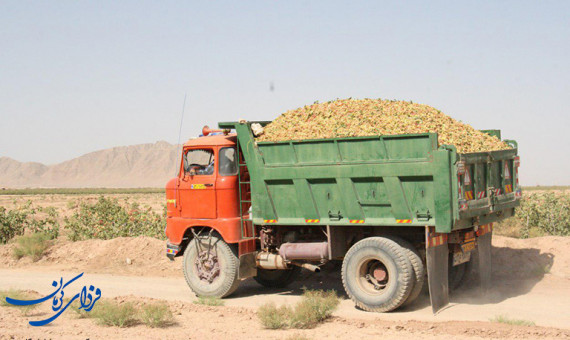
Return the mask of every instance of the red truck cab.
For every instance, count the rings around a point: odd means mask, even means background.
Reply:
[[[190,140],[183,145],[182,158],[178,176],[170,180],[166,186],[167,210],[167,226],[165,231],[168,239],[167,254],[171,259],[179,253],[184,245],[184,239],[188,239],[192,227],[204,227],[213,229],[228,243],[237,243],[240,239],[240,222],[238,198],[239,192],[238,174],[239,168],[235,134],[211,134],[205,129],[205,136]]]

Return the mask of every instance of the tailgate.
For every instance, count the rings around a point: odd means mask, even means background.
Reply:
[[[496,213],[496,217],[501,217],[501,212],[518,206],[522,195],[518,177],[518,170],[520,163],[516,142],[510,142],[514,149],[477,153],[459,154],[459,160],[456,164],[457,168],[459,219],[469,218]]]

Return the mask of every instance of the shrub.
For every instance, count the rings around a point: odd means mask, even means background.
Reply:
[[[297,303],[293,309],[287,306],[276,307],[274,303],[268,303],[261,306],[258,310],[257,314],[261,323],[265,328],[272,329],[295,328],[313,328],[321,322],[330,317],[340,302],[334,291],[314,291],[308,290],[304,292],[301,301]]]
[[[41,233],[35,233],[35,234],[20,236],[16,239],[17,246],[14,248],[13,253],[16,258],[19,259],[25,256],[30,256],[34,262],[39,260],[43,256],[44,252],[49,248],[51,236],[47,234]]]
[[[59,232],[60,226],[58,221],[59,217],[59,214],[56,208],[52,207],[39,207],[32,209],[32,214],[35,215],[38,213],[42,214],[46,217],[42,218],[33,218],[30,220],[26,229],[33,233],[41,233],[45,235],[50,239],[54,239],[59,236]]]
[[[287,340],[310,340],[310,339],[302,335],[298,334],[294,334],[284,339]]]
[[[193,303],[198,304],[210,306],[222,306],[224,305],[224,301],[222,299],[214,297],[198,297],[198,299]]]
[[[11,304],[6,301],[6,297],[8,297],[19,300],[29,300],[35,298],[30,294],[21,290],[15,290],[12,289],[8,290],[4,290],[0,291],[0,306],[7,307],[11,307],[19,309],[26,316],[31,310],[35,309],[38,305],[27,305],[23,306],[15,305]]]
[[[27,201],[25,204],[17,206],[16,209],[8,210],[4,207],[0,207],[0,243],[4,244],[16,236],[22,235],[27,231],[33,233],[42,233],[47,235],[51,238],[56,238],[59,234],[59,225],[58,221],[59,215],[56,209],[52,207],[43,208],[41,207],[33,207],[31,201]],[[38,214],[46,217],[37,216]]]
[[[78,300],[75,300],[69,307],[69,309],[73,311],[77,314],[77,318],[81,319],[94,317],[94,313],[91,312],[93,311],[88,312],[83,309],[80,309],[81,305]],[[70,299],[66,298],[68,299],[64,299],[64,306],[65,304],[66,306]],[[96,302],[97,305],[100,302]]]
[[[521,233],[524,238],[531,236],[532,230],[534,228],[547,235],[570,236],[570,195],[562,192],[557,193],[553,192],[546,192],[542,193],[535,193],[527,194],[522,201],[520,206],[517,210],[516,217],[522,221],[523,227]]]
[[[515,216],[496,224],[495,229],[498,235],[522,238],[536,237],[545,235],[566,236],[570,236],[570,194],[563,192],[531,192],[524,195],[519,207],[517,207]]]
[[[110,301],[100,300],[96,304],[92,310],[88,313],[92,313],[92,317],[97,319],[100,324],[108,326],[114,326],[122,328],[129,327],[137,323],[137,311],[132,303],[128,303],[119,304]]]
[[[173,323],[173,315],[169,308],[167,304],[163,302],[158,303],[150,304],[143,306],[140,312],[140,318],[143,323],[148,326],[154,328],[161,328],[169,325]]]
[[[313,328],[319,323],[330,317],[340,302],[335,292],[333,291],[311,291],[309,290],[304,293],[301,301],[296,305],[292,320],[292,328]]]
[[[526,320],[518,319],[512,319],[506,316],[502,315],[498,315],[493,318],[489,320],[492,322],[501,323],[512,325],[523,326],[534,326],[535,324],[534,322]]]
[[[166,224],[166,209],[162,215],[156,213],[149,207],[141,208],[138,203],[126,200],[121,205],[116,198],[107,198],[101,195],[95,203],[81,202],[71,217],[65,219],[65,223],[66,227],[69,231],[69,238],[73,241],[96,238],[99,239],[110,239],[118,237],[141,236],[148,236],[158,238],[164,238],[164,228]]]
[[[83,309],[79,309],[80,305],[77,300],[71,304],[69,308],[75,312],[80,319],[87,318],[94,318],[98,320],[100,324],[109,326],[128,327],[133,325],[140,321],[146,325],[153,328],[160,328],[168,326],[174,322],[174,318],[172,313],[169,308],[167,303],[163,302],[159,302],[151,304],[146,304],[137,309],[132,303],[119,304],[106,300],[98,301],[91,311],[87,312]],[[67,304],[69,299],[64,303]]]
[[[289,307],[285,305],[278,308],[276,306],[274,303],[268,303],[263,305],[258,309],[257,314],[260,321],[263,326],[268,329],[283,329],[289,327],[291,318],[293,312]]]
[[[25,222],[28,217],[28,212],[24,210],[20,209],[8,210],[4,207],[0,205],[0,243],[4,244],[16,236],[21,235],[24,233]]]

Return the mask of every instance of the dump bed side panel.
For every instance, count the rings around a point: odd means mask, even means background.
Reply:
[[[452,151],[437,148],[437,134],[429,134],[343,138],[334,139],[255,143],[248,124],[237,124],[231,127],[236,129],[241,147],[252,179],[253,219],[256,224],[280,224],[295,225],[318,224],[339,225],[362,224],[367,225],[436,226],[439,232],[450,232],[453,223],[452,186]],[[219,126],[223,128],[229,127],[223,123]]]

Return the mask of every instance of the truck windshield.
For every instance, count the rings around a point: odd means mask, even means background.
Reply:
[[[219,163],[219,174],[222,176],[228,176],[237,175],[238,170],[237,165],[236,150],[230,147],[228,148],[224,148],[220,150]]]
[[[214,152],[210,149],[193,149],[187,151],[184,156],[184,168],[185,174],[196,175],[212,175],[214,171]]]

